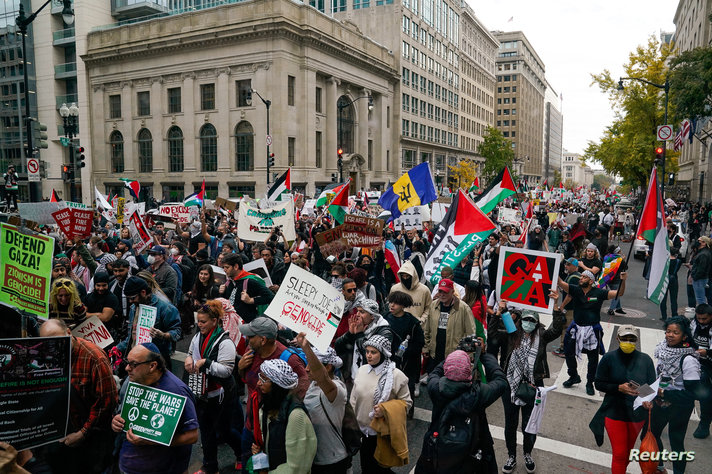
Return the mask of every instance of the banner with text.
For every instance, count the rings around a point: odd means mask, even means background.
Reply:
[[[380,248],[382,244],[383,220],[375,218],[359,216],[351,214],[346,214],[344,222],[341,226],[342,230],[342,238],[346,240],[348,246],[352,247],[371,248]]]
[[[560,254],[510,247],[500,247],[498,272],[496,286],[497,294],[501,300],[506,300],[509,305],[523,309],[530,309],[538,312],[550,314],[553,312],[554,300],[549,297],[549,292],[556,289],[561,255]]]
[[[294,208],[293,201],[289,200],[270,208],[264,210],[252,205],[244,200],[239,207],[238,232],[239,239],[258,242],[264,242],[271,232],[276,227],[280,227],[287,241],[292,241],[296,239],[296,235],[294,221]]]
[[[283,282],[265,313],[277,322],[297,332],[305,332],[309,341],[320,351],[326,351],[334,335],[339,324],[343,313],[345,301],[342,292],[327,284],[319,277],[295,265],[290,265]]]
[[[138,437],[164,445],[169,447],[177,428],[186,403],[187,397],[133,382],[129,382],[121,411],[121,418],[125,419],[124,431],[130,430]]]
[[[169,216],[177,223],[181,224],[190,222],[190,210],[185,206],[181,204],[173,204],[171,205],[161,205],[159,208],[159,214]]]

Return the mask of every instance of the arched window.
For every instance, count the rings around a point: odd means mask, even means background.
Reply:
[[[241,121],[235,128],[235,139],[236,161],[236,171],[252,171],[254,168],[254,136],[253,129],[250,123],[246,121]]]
[[[144,128],[139,131],[137,138],[138,138],[138,141],[139,172],[144,173],[151,173],[153,170],[152,138],[151,132],[148,129]]]
[[[112,173],[124,173],[124,143],[122,134],[118,131],[113,131],[110,136],[109,140],[111,161],[111,169]]]
[[[215,127],[211,124],[208,123],[203,126],[200,131],[200,148],[201,168],[201,172],[206,172],[217,171],[217,135]]]
[[[346,96],[341,96],[337,102],[338,122],[337,130],[339,135],[337,138],[339,142],[338,146],[342,148],[345,153],[352,153],[354,149],[354,107],[352,101]]]
[[[184,147],[182,130],[178,126],[174,126],[169,129],[167,134],[169,170],[171,172],[182,172],[184,169]]]

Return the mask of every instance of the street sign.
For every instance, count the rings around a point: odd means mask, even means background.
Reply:
[[[673,134],[673,129],[672,125],[661,125],[657,127],[657,137],[658,141],[667,141],[671,139]]]
[[[31,158],[27,160],[28,181],[33,182],[40,182],[40,169],[39,160],[35,158]]]
[[[70,140],[68,137],[60,137],[60,141],[62,145],[66,147],[69,146]]]
[[[267,146],[271,146],[272,142],[272,137],[271,135],[267,135],[266,138],[266,142]]]

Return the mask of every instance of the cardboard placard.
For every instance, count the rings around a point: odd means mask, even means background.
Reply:
[[[131,429],[132,433],[141,438],[167,446],[171,443],[187,401],[185,396],[176,394],[140,384],[129,382],[121,411],[121,417],[125,420],[124,431]]]
[[[0,222],[0,301],[43,318],[47,318],[54,244],[54,238],[41,234],[31,235],[23,233],[17,227],[6,224]]]
[[[129,219],[129,228],[132,241],[132,247],[138,255],[151,244],[151,237],[143,221],[139,215],[138,211],[134,211],[134,212]]]
[[[218,207],[231,211],[235,211],[237,208],[237,203],[226,199],[225,198],[217,197],[214,202],[214,206],[217,208]]]
[[[255,274],[259,276],[264,280],[267,287],[269,287],[273,285],[270,275],[265,262],[262,258],[249,262],[243,265],[244,270]]]
[[[281,227],[283,233],[287,241],[292,241],[296,239],[296,234],[294,222],[294,208],[293,201],[289,200],[267,209],[261,209],[252,205],[245,201],[239,206],[238,235],[240,239],[249,241],[262,242],[269,236],[274,227]]]
[[[138,310],[138,315],[136,316],[138,320],[136,328],[136,345],[138,345],[147,342],[152,342],[152,337],[150,334],[150,329],[154,326],[157,314],[157,309],[158,308],[140,304]]]
[[[112,344],[114,341],[108,330],[97,316],[92,316],[81,323],[72,330],[73,335],[87,340],[95,344],[101,348],[105,348]]]
[[[556,289],[561,256],[560,254],[510,247],[501,247],[500,251],[496,290],[502,300],[506,300],[509,305],[523,309],[530,309],[542,313],[552,314],[555,301],[549,297],[549,292]]]
[[[365,217],[349,214],[347,214],[343,224],[341,225],[342,239],[346,240],[347,244],[352,247],[371,248],[380,248],[382,244],[383,221],[377,218]]]
[[[177,223],[190,223],[190,210],[185,206],[181,204],[171,204],[169,205],[161,205],[159,208],[159,214],[169,216]]]
[[[56,441],[66,436],[68,420],[71,373],[71,352],[70,337],[57,337],[14,339],[0,339],[0,431],[0,439],[10,444],[18,451],[32,448]]]
[[[327,284],[319,277],[295,265],[290,265],[284,280],[265,313],[279,323],[297,332],[306,332],[308,341],[321,351],[326,351],[333,337],[340,322],[345,303],[343,295],[340,291]]]
[[[117,223],[122,225],[125,217],[125,205],[126,201],[125,198],[120,197],[117,201],[116,214]]]

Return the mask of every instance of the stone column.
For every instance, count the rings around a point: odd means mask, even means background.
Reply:
[[[191,72],[183,75],[183,83],[181,92],[182,108],[185,119],[185,128],[183,129],[184,147],[184,178],[185,186],[184,191],[186,196],[193,194],[193,188],[191,176],[195,176],[197,168],[196,163],[196,158],[199,149],[198,130],[199,121],[196,120],[195,109],[195,74]]]
[[[168,170],[166,148],[166,143],[164,139],[164,133],[168,130],[163,127],[162,92],[163,79],[160,76],[152,79],[150,98],[150,107],[151,117],[147,125],[152,132],[153,144],[152,143],[153,153],[153,172],[164,173]],[[158,195],[162,195],[162,191]]]
[[[326,173],[329,174],[335,171],[338,172],[337,159],[338,135],[338,110],[337,105],[339,80],[333,77],[327,79],[326,96],[324,107],[326,114],[326,122],[324,127],[326,138],[325,148],[323,152],[325,168]]]
[[[134,96],[134,89],[131,81],[124,81],[121,85],[121,114],[123,127],[120,126],[120,132],[122,133],[124,142],[124,168],[127,176],[136,175],[138,170],[138,161],[135,155],[135,131],[133,126]]]
[[[217,172],[229,172],[232,167],[232,157],[230,153],[231,148],[230,144],[233,133],[232,125],[229,120],[230,101],[229,86],[230,68],[221,68],[217,70],[216,93],[217,120],[215,124],[218,137],[217,149],[218,159]]]

